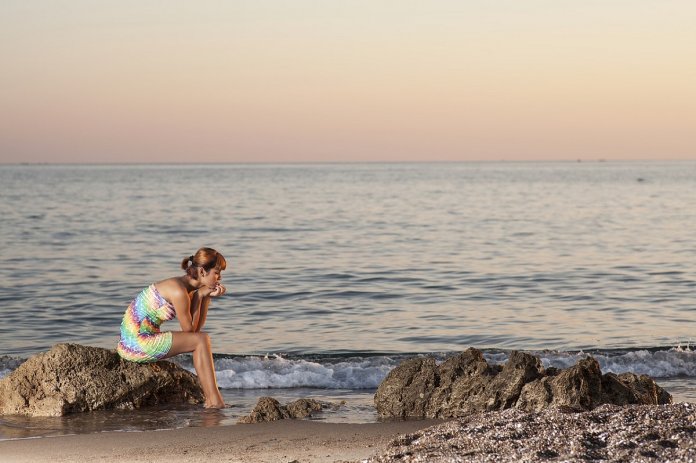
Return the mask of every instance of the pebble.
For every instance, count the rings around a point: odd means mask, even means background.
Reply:
[[[573,412],[552,408],[536,413],[530,413],[515,409],[500,411],[475,413],[452,421],[397,438],[381,453],[364,462],[370,463],[415,462],[586,462],[590,461],[613,462],[696,462],[696,403],[678,403],[667,405],[603,405],[591,411]]]

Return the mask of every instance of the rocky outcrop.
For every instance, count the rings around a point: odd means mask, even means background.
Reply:
[[[164,361],[148,364],[138,364],[122,360],[114,350],[71,344],[57,344],[49,351],[33,356],[0,381],[0,414],[17,414],[33,416],[61,416],[69,413],[103,409],[132,409],[150,405],[168,403],[202,403],[204,398],[197,377],[189,372],[170,362]]]
[[[626,405],[633,404],[652,405],[672,403],[671,395],[661,388],[649,376],[626,373],[618,375],[612,373],[602,374],[598,363],[592,356],[580,361],[574,366],[525,385],[515,407],[527,411],[540,411],[546,408],[563,406],[583,410],[590,410],[602,404]]]
[[[305,418],[311,416],[316,412],[320,412],[326,409],[339,407],[337,405],[312,399],[308,399],[304,398],[296,400],[285,405],[281,405],[277,400],[271,397],[261,397],[252,411],[248,416],[242,417],[237,421],[240,423],[255,423],[280,420],[283,419],[294,419]]]
[[[562,370],[551,368],[545,370],[537,357],[521,352],[512,352],[508,361],[503,365],[489,365],[479,350],[471,348],[438,365],[432,357],[416,358],[407,360],[392,370],[379,387],[375,396],[375,404],[379,414],[388,417],[418,417],[445,418],[463,416],[470,412],[498,410],[513,408],[529,411],[539,411],[549,407],[562,407],[579,410],[590,410],[602,404],[671,404],[671,396],[648,377],[627,373],[616,375],[611,373],[603,375],[596,360],[591,357],[579,361],[575,366]]]

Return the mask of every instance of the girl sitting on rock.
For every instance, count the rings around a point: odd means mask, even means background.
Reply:
[[[206,398],[205,408],[224,408],[224,403],[216,382],[210,339],[208,334],[201,331],[205,323],[211,298],[222,296],[227,290],[221,283],[221,271],[226,269],[226,259],[214,249],[204,247],[199,249],[195,254],[182,260],[181,268],[187,272],[182,276],[172,277],[152,284],[141,292],[129,305],[122,320],[120,340],[117,349],[118,354],[125,360],[142,363],[153,362],[183,353],[192,352],[194,366]],[[165,321],[173,319],[176,315],[182,331],[160,331],[160,325]]]

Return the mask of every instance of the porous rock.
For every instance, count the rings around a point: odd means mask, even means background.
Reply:
[[[392,370],[380,385],[375,398],[375,404],[380,414],[387,416],[393,416],[404,417],[409,415],[416,416],[427,416],[431,397],[436,388],[436,376],[437,366],[434,358],[426,357],[424,358],[415,358],[404,361],[396,368]]]
[[[0,381],[0,414],[15,414],[31,416],[62,416],[70,413],[104,409],[133,409],[149,405],[169,403],[202,403],[204,398],[197,376],[170,362],[163,361],[147,364],[139,364],[123,360],[114,350],[65,343],[56,345],[48,351],[33,356]]]
[[[667,404],[672,402],[671,396],[647,376],[628,373],[617,375],[610,373],[602,375],[598,362],[592,357],[586,357],[570,368],[559,370],[554,368],[544,369],[539,358],[526,353],[513,351],[505,365],[489,365],[479,350],[471,348],[437,365],[433,357],[421,357],[407,360],[392,370],[380,385],[375,395],[375,403],[378,413],[385,417],[413,417],[446,418],[462,416],[473,412],[499,410],[514,408],[529,411],[539,411],[549,407],[561,407],[574,410],[590,410],[602,404]]]
[[[279,401],[271,397],[261,397],[252,411],[249,415],[239,418],[238,423],[255,423],[280,420],[285,419],[294,419],[305,418],[311,416],[316,412],[320,412],[325,409],[338,407],[335,404],[304,398],[296,400],[285,405],[281,405]]]

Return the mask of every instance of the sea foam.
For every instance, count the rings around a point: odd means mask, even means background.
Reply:
[[[637,350],[620,353],[607,352],[575,353],[543,353],[539,355],[545,367],[553,366],[559,368],[566,368],[575,364],[579,360],[591,355],[597,360],[603,373],[612,373],[619,374],[627,372],[638,374],[644,374],[656,378],[685,377],[696,377],[696,351],[682,348],[675,348],[668,350]]]
[[[217,372],[218,384],[223,388],[257,389],[264,388],[293,388],[306,387],[336,389],[367,389],[376,388],[396,364],[392,359],[384,357],[354,358],[350,360],[335,362],[321,362],[302,359],[285,359],[278,355],[271,358],[246,358],[220,359],[215,362]]]
[[[377,388],[391,370],[406,359],[429,354],[396,354],[392,355],[366,353],[362,355],[339,357],[326,355],[298,356],[269,355],[265,356],[216,356],[215,366],[219,387],[226,389],[309,388],[364,390]],[[529,351],[539,357],[544,367],[568,368],[590,354],[599,362],[602,372],[620,374],[626,372],[649,375],[654,378],[696,378],[696,350],[678,347],[669,349],[650,349],[623,351],[561,352],[555,351]],[[490,364],[505,364],[511,351],[483,350],[484,356]],[[0,378],[6,376],[21,363],[22,359],[0,356]],[[190,372],[195,372],[190,356],[183,355],[172,359]],[[438,363],[444,361],[456,353],[433,353]]]
[[[404,360],[420,354],[391,356],[381,355],[358,356],[343,359],[314,357],[286,358],[280,355],[271,356],[220,358],[214,360],[219,385],[223,388],[237,389],[291,388],[360,389],[376,389],[391,370]],[[544,367],[568,368],[589,355],[597,359],[603,372],[645,374],[655,378],[696,377],[696,352],[688,349],[675,348],[667,350],[639,350],[624,352],[534,352],[529,353],[539,356]],[[484,356],[490,364],[504,363],[509,357],[509,352],[499,351],[484,351]],[[455,353],[433,354],[438,362],[444,361]],[[184,367],[194,372],[190,363]]]

